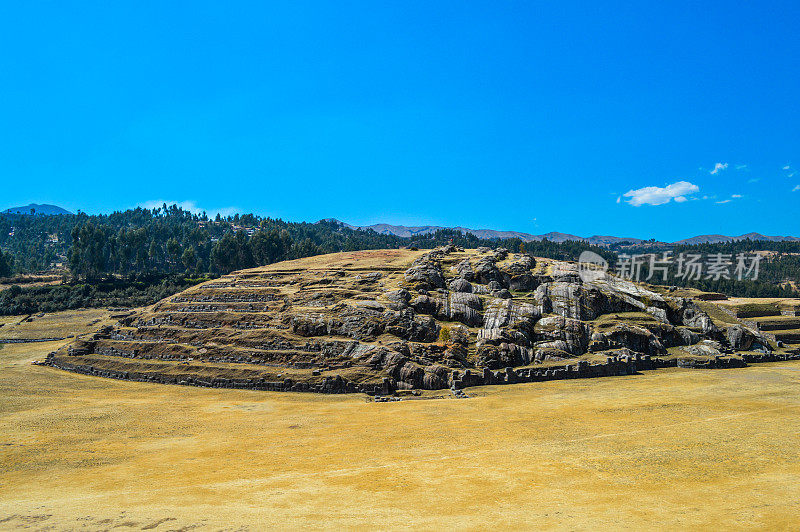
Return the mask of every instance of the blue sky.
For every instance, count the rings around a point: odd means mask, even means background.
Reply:
[[[800,169],[800,2],[705,3],[485,2],[4,2],[0,4],[0,207],[46,202],[95,214],[168,200],[212,212],[237,210],[304,222],[332,216],[351,223],[437,224],[525,231],[615,235],[672,240],[705,233],[739,234],[749,232],[799,235]]]

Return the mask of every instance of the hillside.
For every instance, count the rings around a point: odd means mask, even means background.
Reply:
[[[46,204],[30,204],[23,206],[10,208],[1,212],[4,214],[18,214],[29,215],[33,214],[46,215],[57,215],[74,214],[69,211],[58,206]]]
[[[48,365],[111,377],[171,383],[295,391],[388,393],[398,389],[436,389],[511,382],[625,374],[669,365],[734,366],[772,354],[782,344],[713,304],[654,290],[604,274],[584,284],[575,264],[485,248],[466,250],[448,246],[431,251],[387,250],[340,253],[295,260],[236,272],[191,288],[142,311],[123,316],[118,325],[81,338],[47,358]]]

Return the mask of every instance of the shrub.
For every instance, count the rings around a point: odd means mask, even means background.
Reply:
[[[443,326],[440,331],[439,338],[440,343],[445,343],[445,344],[449,342],[451,338],[450,329],[447,327]]]

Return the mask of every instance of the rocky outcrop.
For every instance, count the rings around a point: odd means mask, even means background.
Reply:
[[[436,320],[429,316],[416,316],[410,309],[399,311],[387,311],[383,316],[386,322],[384,330],[386,333],[408,341],[423,342],[430,342],[434,341],[438,338],[440,327]]]
[[[696,306],[690,304],[683,309],[682,318],[682,324],[688,327],[694,328],[705,334],[714,333],[718,332],[718,328],[714,324],[710,317]]]
[[[491,282],[497,282],[500,288],[507,287],[507,282],[505,277],[496,266],[496,258],[492,256],[485,256],[477,260],[473,267],[475,281],[481,284],[488,284]]]
[[[590,329],[588,325],[576,319],[560,316],[547,316],[537,322],[535,328],[536,342],[535,346],[539,349],[553,349],[575,355],[579,355],[587,352],[590,336]]]
[[[613,296],[613,298],[622,302],[630,309],[644,311],[649,307],[664,308],[668,306],[666,299],[660,295],[628,280],[607,274],[604,274],[592,280],[589,284],[595,287],[608,296]],[[611,310],[608,312],[616,312],[616,310]]]
[[[491,369],[497,369],[507,367],[513,367],[530,364],[534,358],[534,349],[518,345],[513,343],[502,342],[496,345],[485,344],[478,347],[477,352],[477,360],[479,367],[485,367]]]
[[[474,288],[470,282],[463,278],[459,277],[451,281],[449,286],[451,291],[455,292],[472,293]]]
[[[747,328],[741,325],[734,325],[727,328],[726,333],[726,338],[731,348],[737,350],[752,351],[771,351],[769,340],[760,333]]]
[[[430,317],[417,317],[411,309],[382,311],[376,308],[358,307],[344,307],[336,318],[318,314],[301,314],[293,316],[290,321],[291,332],[305,337],[328,336],[342,336],[359,340],[370,341],[385,333],[390,334],[407,340],[418,341],[434,341],[438,336],[439,327],[435,320]]]
[[[710,357],[720,356],[724,348],[721,343],[710,340],[704,340],[694,345],[686,347],[685,351],[695,356]]]
[[[541,284],[541,277],[528,273],[519,273],[510,277],[508,281],[508,289],[514,291],[531,291],[536,289]]]
[[[388,291],[385,295],[388,300],[401,307],[406,307],[411,299],[411,294],[407,290],[403,289]]]
[[[610,291],[607,287],[603,288],[589,284],[583,284],[570,275],[562,275],[559,279],[569,279],[544,283],[536,289],[535,296],[540,303],[543,312],[547,313],[551,312],[564,317],[583,320],[592,320],[604,314],[635,311],[642,309],[641,305],[634,304],[628,296]]]
[[[611,349],[625,348],[635,352],[651,355],[661,355],[667,352],[665,347],[660,338],[650,330],[644,327],[623,323],[619,323],[609,330],[594,333],[591,338],[591,351],[601,351]]]
[[[406,270],[404,274],[406,283],[416,289],[422,289],[427,290],[445,287],[445,281],[441,266],[435,259],[428,255],[425,255],[419,259],[415,260],[411,267]]]
[[[463,279],[467,281],[473,281],[475,278],[475,273],[472,267],[471,261],[467,258],[460,261],[454,268],[458,278]]]
[[[469,326],[478,326],[483,322],[480,313],[482,309],[482,301],[480,297],[470,293],[452,292],[450,293],[435,293],[428,295],[421,295],[415,298],[410,304],[415,311],[422,314],[430,314],[441,320],[461,322]]]
[[[153,382],[200,383],[268,389],[332,393],[369,390],[373,392],[411,388],[435,389],[484,383],[503,383],[631,373],[636,363],[653,367],[677,359],[666,356],[668,349],[681,347],[693,360],[738,351],[763,351],[758,361],[769,355],[769,339],[744,325],[716,326],[710,316],[689,298],[663,297],[641,285],[603,273],[583,283],[575,264],[531,257],[502,250],[464,251],[452,245],[427,252],[390,250],[332,255],[330,266],[316,256],[305,270],[302,261],[239,272],[200,285],[119,320],[119,324],[75,341],[52,357],[52,365],[103,375],[119,374],[142,375]],[[596,360],[599,352],[609,356],[606,365],[589,366],[584,357]],[[531,370],[538,365],[551,366],[559,360],[575,368]],[[163,371],[162,381],[152,376]],[[112,363],[117,369],[102,369]]]
[[[484,313],[482,329],[478,333],[478,344],[497,344],[503,341],[517,343],[523,345],[530,345],[533,339],[534,327],[537,321],[542,316],[538,307],[530,303],[520,302],[510,299],[495,298],[489,303]]]

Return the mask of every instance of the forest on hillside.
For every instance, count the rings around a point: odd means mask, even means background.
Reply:
[[[524,243],[518,239],[489,241],[453,230],[443,230],[409,239],[349,228],[336,221],[321,221],[317,223],[296,223],[249,214],[210,218],[203,214],[195,214],[173,205],[153,209],[138,208],[106,215],[77,214],[52,216],[0,215],[0,278],[56,271],[66,280],[60,286],[18,287],[0,292],[0,314],[13,314],[105,305],[118,306],[148,304],[197,282],[235,270],[326,253],[372,249],[394,249],[406,246],[424,249],[451,243],[464,247],[503,246],[512,251],[566,260],[575,260],[583,250],[592,250],[613,261],[613,255],[604,249],[577,242],[558,243],[546,242]]]
[[[577,258],[582,251],[588,249],[612,258],[606,250],[578,242],[555,243],[546,241],[525,243],[518,239],[487,240],[453,230],[443,230],[409,239],[367,230],[350,229],[335,221],[322,221],[315,223],[298,223],[248,214],[210,219],[203,214],[194,214],[175,206],[164,206],[154,209],[139,208],[105,215],[84,214],[52,216],[0,215],[0,250],[11,271],[18,273],[31,273],[51,270],[59,264],[74,276],[91,280],[112,276],[129,277],[146,274],[223,274],[234,270],[325,253],[371,249],[387,249],[411,246],[431,248],[451,242],[462,247],[502,246],[516,252],[525,251],[535,255],[568,260]]]
[[[204,279],[240,269],[331,252],[408,247],[428,249],[449,243],[470,248],[483,246],[500,247],[537,256],[565,260],[577,260],[581,252],[589,250],[599,254],[614,267],[618,257],[615,250],[572,241],[558,243],[548,241],[524,242],[519,239],[487,240],[452,229],[406,238],[347,227],[334,220],[306,223],[291,222],[249,214],[212,218],[165,204],[155,209],[138,208],[104,215],[0,215],[0,278],[55,271],[64,276],[62,287],[18,288],[0,293],[0,313],[21,312],[123,303],[127,300],[140,304]],[[758,282],[723,279],[676,279],[669,283],[742,296],[774,297],[796,295],[785,281],[800,282],[800,242],[756,242],[746,241],[673,247],[673,253],[732,254],[767,250],[774,252],[763,262]]]

